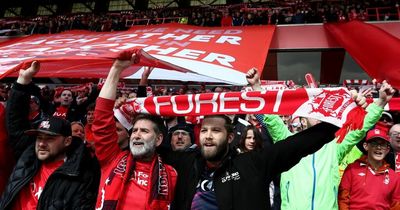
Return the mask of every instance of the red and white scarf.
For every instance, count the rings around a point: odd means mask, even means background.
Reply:
[[[221,114],[268,114],[291,115],[310,117],[341,126],[346,122],[348,113],[358,106],[352,101],[350,92],[344,88],[333,88],[327,89],[314,88],[306,89],[302,88],[300,89],[292,89],[263,91],[237,92],[209,93],[186,95],[164,96],[131,99],[125,105],[120,108],[120,111],[129,115],[141,113],[145,113],[164,116],[191,116]]]
[[[313,118],[336,125],[343,128],[336,134],[342,138],[349,130],[362,129],[365,111],[352,100],[350,92],[345,88],[301,88],[299,89],[271,90],[265,91],[236,92],[208,93],[188,95],[165,96],[141,98],[136,98],[129,101],[117,111],[126,116],[141,113],[145,113],[164,116],[192,116],[222,114],[266,114],[293,115]]]
[[[121,196],[131,177],[133,176],[135,167],[135,161],[132,155],[128,151],[119,161],[116,167],[112,170],[107,178],[99,196],[101,196],[100,207],[96,208],[96,210],[116,210]],[[176,177],[171,177],[171,173],[163,163],[159,157],[155,156],[152,162],[150,172],[150,181],[149,188],[150,192],[147,195],[146,202],[146,209],[168,209],[168,205],[172,201],[174,194],[174,189],[176,182]],[[115,177],[117,176],[122,176],[122,179]]]

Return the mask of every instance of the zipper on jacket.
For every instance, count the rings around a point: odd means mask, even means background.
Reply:
[[[286,192],[287,202],[290,203],[289,198],[289,193],[290,181],[287,182],[285,188],[286,186]]]
[[[312,193],[311,208],[311,210],[314,210],[314,201],[315,197],[316,185],[316,176],[315,161],[315,154],[316,153],[312,154],[312,161],[313,177]]]
[[[333,187],[334,193],[334,195],[337,195],[334,197],[334,201],[336,205],[338,202],[337,200],[338,196],[338,192],[336,188],[336,186]]]

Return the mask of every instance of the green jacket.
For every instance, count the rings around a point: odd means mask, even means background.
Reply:
[[[339,174],[339,163],[350,150],[365,136],[367,131],[378,121],[383,111],[382,108],[373,103],[367,107],[367,114],[364,120],[363,127],[361,130],[350,131],[345,137],[342,143],[338,144],[334,139],[315,153],[302,158],[300,162],[288,171],[281,174],[281,188],[282,210],[338,210],[337,197],[338,185],[340,181]],[[266,126],[274,142],[282,140],[293,134],[287,128],[278,115],[264,115],[262,123]]]

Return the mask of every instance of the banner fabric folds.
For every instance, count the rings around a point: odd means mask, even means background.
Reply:
[[[218,27],[220,28],[200,27],[177,24],[164,24],[166,25],[138,26],[124,32],[106,32],[70,31],[58,34],[42,35],[34,35],[16,40],[7,41],[0,44],[0,79],[9,76],[17,76],[16,72],[21,67],[34,60],[39,60],[41,64],[41,70],[37,76],[42,77],[81,78],[105,78],[114,60],[121,51],[132,49],[142,49],[142,59],[138,64],[125,71],[123,77],[128,77],[136,72],[143,66],[151,66],[163,69],[173,70],[185,73],[192,73],[215,78],[226,83],[241,85],[246,84],[245,74],[250,68],[255,67],[262,71],[273,35],[275,30],[275,26]]]
[[[400,54],[400,39],[379,28],[376,26],[364,22],[356,21],[351,21],[347,23],[337,23],[339,24],[330,23],[324,25],[327,30],[336,40],[351,56],[371,78],[374,78],[380,81],[387,80],[393,87],[400,88],[400,62],[398,62]]]

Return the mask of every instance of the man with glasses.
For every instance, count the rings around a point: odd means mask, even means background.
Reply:
[[[395,170],[396,173],[400,173],[400,124],[394,124],[389,131],[389,135],[390,139],[391,149],[389,153],[386,157],[385,160],[390,164],[391,168]]]
[[[367,155],[362,157],[355,162],[349,165],[346,169],[339,187],[338,201],[339,205],[339,209],[400,209],[400,179],[390,167],[383,158],[389,153],[390,147],[390,141],[387,135],[387,130],[373,129],[367,133],[366,142],[362,145],[367,152]]]
[[[191,125],[184,123],[180,123],[175,126],[171,128],[170,127],[168,138],[170,141],[171,147],[173,151],[185,151],[190,150],[196,148],[197,145],[194,144],[194,134],[193,130],[192,125]]]

